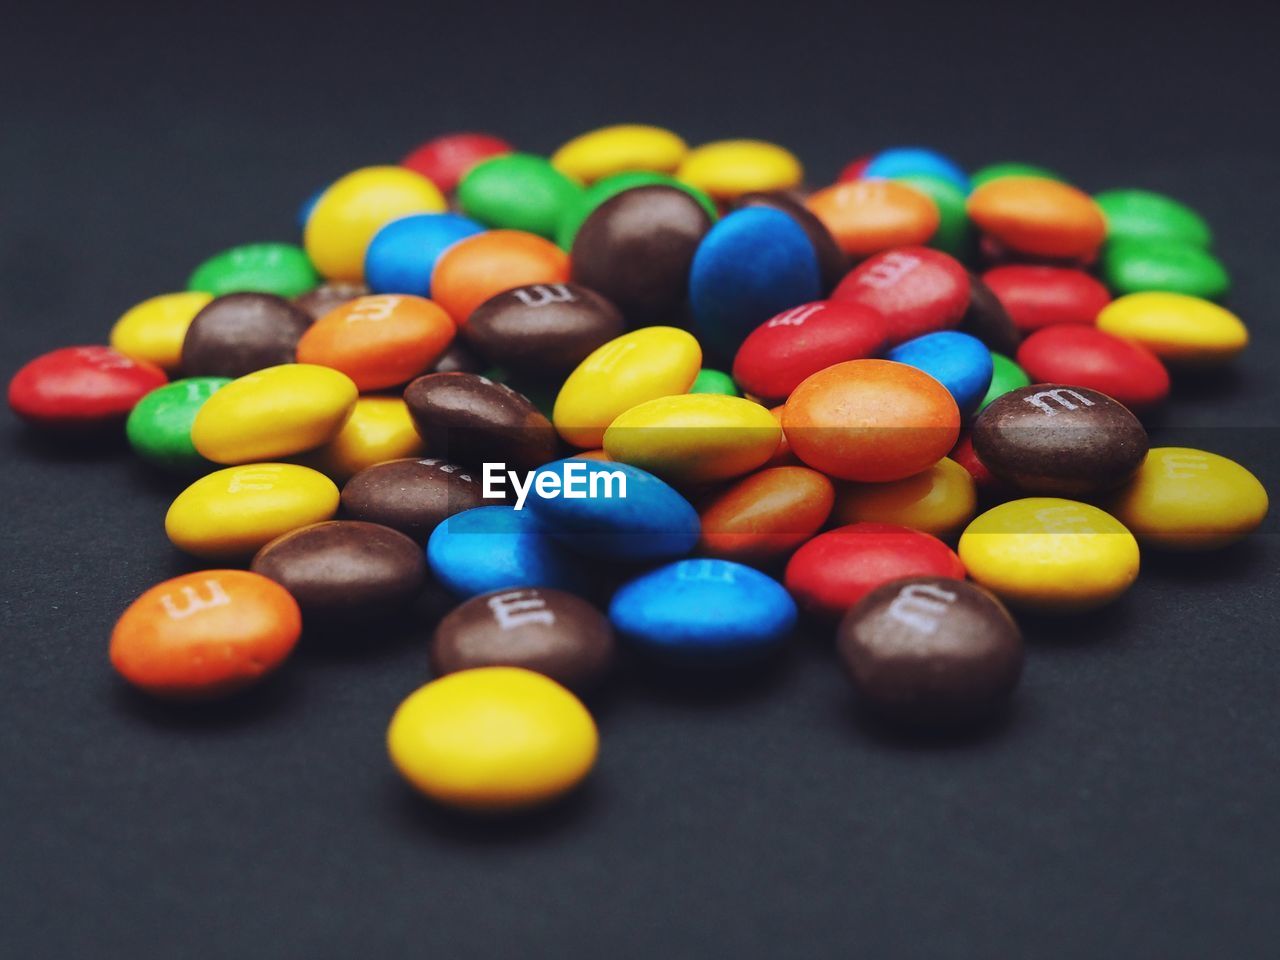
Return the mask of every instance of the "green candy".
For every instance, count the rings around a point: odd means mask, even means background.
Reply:
[[[966,195],[951,181],[931,174],[910,174],[890,178],[909,186],[929,197],[939,210],[941,219],[937,231],[927,245],[963,260],[971,252],[974,236],[966,210]]]
[[[1030,379],[1026,372],[1010,358],[1002,354],[992,351],[993,374],[990,386],[975,412],[979,412],[997,398],[1011,391],[1030,384]]]
[[[569,250],[581,225],[594,210],[608,200],[626,190],[644,186],[667,186],[682,190],[699,202],[714,223],[719,217],[714,202],[702,191],[665,174],[647,171],[630,171],[612,175],[604,178],[587,187],[565,211],[556,233],[556,242],[564,250]]]
[[[288,299],[313,290],[321,281],[305,251],[296,245],[271,242],[238,246],[219,253],[201,263],[192,274],[187,285],[188,290],[205,292],[217,297],[237,292],[271,293]]]
[[[1155,192],[1136,189],[1120,189],[1097,194],[1094,198],[1103,212],[1108,224],[1108,238],[1112,240],[1149,239],[1163,239],[1208,248],[1212,239],[1211,231],[1205,220],[1192,209],[1172,198]]]
[[[1064,178],[1055,172],[1043,167],[1019,162],[1001,162],[982,167],[971,175],[972,188],[976,189],[986,183],[995,180],[1008,177],[1036,177],[1064,182]]]
[[[483,161],[469,171],[457,187],[457,199],[463,213],[491,228],[520,230],[553,239],[565,211],[573,205],[583,192],[582,187],[554,168],[546,158],[528,153],[511,153]]]
[[[126,422],[127,439],[134,451],[147,462],[171,472],[187,474],[199,473],[213,465],[197,452],[191,440],[191,429],[198,410],[211,395],[231,381],[222,377],[196,377],[172,382],[147,393],[134,407]]]
[[[700,370],[692,385],[689,389],[688,393],[713,394],[738,397],[740,393],[731,376],[723,372],[713,369],[705,368]]]
[[[1220,299],[1230,288],[1229,276],[1220,261],[1201,246],[1172,240],[1154,239],[1126,239],[1107,243],[1102,258],[1103,279],[1118,294],[1155,291],[1177,293],[1208,299]]]

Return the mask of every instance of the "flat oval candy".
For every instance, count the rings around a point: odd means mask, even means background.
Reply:
[[[165,530],[172,543],[185,552],[207,559],[247,558],[272,539],[288,531],[332,518],[337,508],[339,493],[333,482],[319,472],[297,465],[278,463],[256,463],[219,470],[195,481],[174,500],[165,517]]]
[[[1018,363],[1033,381],[1044,383],[1066,383],[1099,391],[1139,414],[1158,406],[1167,399],[1170,388],[1169,374],[1157,356],[1140,344],[1118,337],[1092,326],[1062,325],[1043,329],[1029,336],[1020,347],[1017,356]]]
[[[897,481],[869,484],[845,483],[837,486],[831,518],[833,523],[843,525],[864,522],[891,524],[923,532],[944,540],[952,540],[974,516],[977,508],[977,493],[975,481],[966,468],[950,458],[943,458],[926,471]]]
[[[1027,163],[1010,161],[990,164],[981,168],[973,173],[970,178],[973,189],[992,181],[1006,177],[1038,177],[1051,180],[1063,180],[1060,176],[1047,168]]]
[[[1172,240],[1208,248],[1212,239],[1211,230],[1203,218],[1189,207],[1170,197],[1151,191],[1136,189],[1118,189],[1097,194],[1094,198],[1106,218],[1109,242],[1119,239],[1155,239]]]
[[[923,334],[956,327],[965,315],[970,303],[969,274],[961,264],[945,253],[920,247],[904,247],[870,257],[849,273],[832,294],[831,300],[857,303],[876,309],[887,321],[891,343],[898,343]]]
[[[1218,300],[1230,289],[1230,279],[1221,261],[1204,248],[1180,241],[1148,238],[1120,240],[1108,244],[1102,258],[1101,271],[1108,285],[1118,294],[1130,294],[1144,292],[1165,292]]]
[[[803,180],[803,168],[793,153],[778,145],[758,140],[740,139],[707,143],[693,149],[685,156],[676,173],[678,178],[721,200],[731,199],[746,193],[785,190],[798,185]]]
[[[1077,269],[1042,265],[1011,264],[994,268],[983,274],[983,280],[1003,305],[1018,330],[1025,334],[1053,325],[1064,324],[1093,324],[1098,314],[1112,299],[1105,286],[1086,272]]]
[[[967,205],[969,216],[979,229],[1010,250],[1032,256],[1084,260],[1091,259],[1106,238],[1106,222],[1101,211],[1093,199],[1075,187],[1041,177],[1002,177],[985,183],[970,194]]]
[[[1015,352],[1022,336],[1003,305],[986,283],[978,276],[971,273],[969,277],[970,287],[969,305],[959,325],[960,330],[977,337],[993,351],[1009,354]]]
[[[153,364],[131,358],[109,347],[93,345],[61,348],[34,358],[19,369],[9,383],[8,402],[14,413],[33,426],[49,429],[80,430],[119,424],[145,395],[168,382],[165,372]]]
[[[1139,343],[1167,362],[1188,366],[1209,366],[1229,361],[1241,352],[1249,342],[1248,330],[1235,314],[1220,306],[1200,298],[1173,293],[1147,292],[1120,297],[1099,313],[1096,324],[1100,330]]]
[[[493,230],[458,241],[440,256],[433,271],[431,283],[432,299],[447,311],[458,325],[464,325],[473,311],[492,296],[511,288],[531,284],[557,284],[569,280],[569,261],[564,252],[548,241],[532,234],[508,230]]]
[[[859,180],[837,184],[816,192],[807,199],[806,205],[827,228],[845,253],[854,258],[863,258],[894,247],[923,245],[929,242],[941,223],[940,211],[931,199],[919,191],[898,182],[886,180]]]
[[[451,213],[427,213],[412,215],[393,220],[378,230],[369,243],[364,259],[364,276],[370,292],[410,294],[421,297],[430,297],[433,270],[440,256],[454,243],[484,231],[484,226],[466,217]]]
[[[209,462],[197,452],[191,440],[191,428],[198,410],[213,393],[232,381],[225,378],[208,377],[179,380],[156,388],[144,396],[131,411],[126,422],[126,435],[133,450],[144,460],[163,469],[178,473],[200,472],[209,466]]]
[[[440,522],[427,541],[427,561],[436,579],[447,589],[458,596],[467,597],[509,588],[543,586],[581,592],[587,580],[581,562],[549,536],[531,511],[518,511],[509,506],[495,505],[482,507],[457,513]]]
[[[973,447],[971,431],[967,429],[963,431],[948,457],[968,472],[981,495],[988,498],[1003,500],[1014,499],[1018,495],[1005,482],[997,478],[981,461]]]
[[[109,341],[112,348],[132,358],[151,363],[171,373],[180,367],[182,347],[187,330],[196,314],[212,300],[212,295],[201,292],[184,292],[166,294],[148,299],[127,310],[111,329]]]
[[[342,482],[373,465],[396,459],[423,456],[426,452],[424,443],[402,397],[363,396],[358,398],[349,417],[336,436],[327,443],[304,456],[306,464],[318,469],[338,482]]]
[[[1139,546],[1130,532],[1118,520],[1096,507],[1066,499],[1045,497],[1016,500],[993,507],[974,520],[961,537],[958,551],[971,578],[1012,605],[1050,613],[1078,612],[1094,609],[1120,597],[1136,579],[1139,567]]]
[[[645,171],[632,171],[607,176],[591,184],[579,196],[565,211],[561,218],[556,237],[559,246],[567,250],[571,249],[578,231],[587,218],[603,203],[624,191],[647,186],[663,186],[681,190],[696,200],[707,214],[712,223],[718,218],[719,212],[713,200],[700,190],[667,174]]]
[[[701,551],[712,556],[745,563],[757,563],[784,556],[817,533],[826,522],[833,505],[834,493],[831,481],[818,471],[799,466],[778,466],[764,469],[737,480],[733,485],[709,498],[701,507]]]
[[[1086,496],[1110,490],[1127,481],[1139,467],[1148,449],[1147,433],[1132,412],[1113,398],[1092,389],[1050,383],[1040,383],[1012,391],[993,401],[978,417],[973,426],[973,441],[976,453],[993,474],[1029,494]]]
[[[478,163],[486,159],[512,152],[514,148],[506,141],[490,134],[474,132],[461,132],[438,136],[418,146],[401,161],[401,165],[420,174],[430,180],[443,192],[452,192],[466,173]]]
[[[455,337],[454,341],[438,359],[434,365],[431,372],[439,373],[452,372],[462,372],[477,373],[482,372],[485,366],[484,362],[469,349],[461,337]]]
[[[948,330],[923,335],[901,343],[886,354],[887,359],[920,369],[940,382],[951,394],[963,416],[967,416],[975,410],[989,388],[993,373],[992,353],[976,338],[964,333]]]
[[[556,169],[546,158],[527,153],[513,152],[483,160],[469,170],[458,185],[457,197],[462,213],[491,228],[517,230],[554,239],[561,218],[582,192],[581,186]]]
[[[849,270],[849,259],[825,225],[799,201],[790,198],[786,193],[751,193],[740,196],[735,202],[735,208],[763,207],[777,210],[792,218],[804,231],[814,249],[821,279],[821,289],[824,295],[833,289]]]
[[[929,247],[943,251],[955,257],[968,259],[972,254],[975,243],[975,235],[966,210],[967,192],[959,188],[950,180],[937,176],[919,173],[894,176],[894,180],[928,197],[938,209],[939,223],[935,232],[928,242]]]
[[[678,167],[688,151],[687,143],[672,131],[660,127],[638,124],[619,124],[590,131],[572,139],[557,149],[551,158],[551,164],[562,173],[583,183],[591,183],[608,176],[631,171],[653,171],[670,173]]]
[[[282,665],[295,647],[301,633],[301,619],[297,603],[281,586],[257,574],[239,570],[204,570],[166,580],[143,593],[125,610],[112,631],[109,654],[113,668],[129,683],[153,696],[178,700],[200,700],[224,696],[255,683]]]
[[[966,194],[970,191],[969,178],[953,160],[931,149],[918,147],[899,147],[884,150],[872,156],[859,175],[865,179],[887,179],[916,174],[926,174],[944,179]]]
[[[187,376],[215,376],[235,378],[269,367],[295,362],[297,342],[312,324],[312,317],[298,306],[276,295],[260,293],[235,293],[215,298],[196,314],[187,329],[181,349],[181,368]]]
[[[238,246],[212,256],[197,267],[188,280],[187,290],[219,297],[240,292],[266,293],[288,298],[298,296],[314,288],[320,279],[307,253],[291,243],[257,243]]]
[[[492,503],[484,498],[481,484],[462,468],[437,458],[417,459],[406,458],[377,464],[365,468],[346,482],[341,491],[341,507],[344,517],[385,525],[407,535],[424,546],[432,532],[446,517]]]
[[[651,657],[672,664],[707,667],[756,661],[777,650],[790,634],[798,617],[795,603],[782,586],[766,574],[744,565],[711,557],[681,560],[647,573],[624,585],[613,595],[608,615],[616,631],[634,648]]]
[[[702,368],[687,392],[692,393],[705,393],[736,397],[741,395],[732,377],[721,371],[709,368]]]
[[[341,282],[327,282],[293,299],[294,304],[304,310],[313,320],[317,320],[333,310],[359,297],[368,295],[370,291],[364,284]]]
[[[993,374],[987,392],[979,403],[977,410],[981,411],[995,399],[1011,391],[1030,384],[1031,380],[1027,373],[1014,361],[1005,355],[992,352]]]

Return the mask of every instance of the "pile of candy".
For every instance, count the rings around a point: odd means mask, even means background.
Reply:
[[[623,125],[583,134],[544,159],[478,133],[440,136],[402,161],[345,174],[303,206],[303,243],[238,246],[199,265],[184,291],[148,299],[119,318],[106,345],[62,348],[29,362],[10,383],[10,406],[36,428],[66,435],[124,424],[132,449],[156,467],[192,478],[164,519],[173,545],[220,568],[180,576],[151,588],[126,609],[111,635],[110,660],[126,681],[155,696],[189,699],[225,696],[278,669],[307,630],[358,639],[436,584],[461,602],[436,625],[429,655],[435,678],[396,710],[387,737],[393,763],[422,792],[448,805],[489,811],[525,807],[562,794],[587,776],[597,756],[597,727],[577,695],[603,682],[617,661],[617,643],[672,670],[730,672],[744,664],[768,664],[802,616],[834,634],[860,701],[891,723],[950,726],[989,717],[1007,703],[1022,670],[1022,633],[1005,606],[1055,615],[1093,609],[1117,599],[1136,579],[1142,549],[1211,550],[1236,541],[1263,522],[1268,495],[1246,468],[1205,450],[1150,447],[1143,420],[1169,396],[1170,371],[1226,364],[1247,345],[1246,327],[1217,301],[1229,288],[1202,218],[1169,197],[1130,188],[1090,196],[1043,169],[1006,162],[969,174],[930,149],[890,149],[849,164],[835,184],[806,194],[800,162],[784,148],[755,140],[688,146],[662,128]]]

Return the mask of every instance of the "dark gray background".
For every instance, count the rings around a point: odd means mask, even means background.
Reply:
[[[1218,556],[1173,563],[1148,557],[1139,586],[1110,612],[1070,622],[1029,624],[1030,661],[1011,721],[968,741],[901,741],[858,720],[825,636],[809,637],[773,681],[702,692],[629,678],[599,704],[604,753],[590,788],[566,807],[510,824],[475,825],[437,814],[415,800],[390,771],[381,740],[390,711],[425,678],[426,622],[388,644],[353,636],[351,655],[305,650],[280,679],[230,708],[193,712],[151,707],[120,688],[105,661],[109,626],[137,592],[185,568],[164,538],[160,519],[173,492],[118,449],[60,451],[32,441],[11,417],[0,416],[4,556],[0,630],[0,954],[18,957],[645,957],[1259,957],[1276,955],[1280,796],[1274,532]],[[888,144],[925,142],[970,165],[1012,158],[1051,164],[1088,189],[1137,184],[1174,193],[1209,216],[1237,286],[1230,299],[1257,337],[1234,376],[1180,386],[1160,440],[1201,444],[1241,459],[1277,490],[1277,170],[1275,25],[1243,4],[1176,5],[772,4],[414,4],[410,14],[370,0],[331,8],[169,4],[155,12],[109,4],[7,10],[0,37],[0,374],[57,345],[102,341],[115,317],[144,296],[179,288],[197,261],[235,242],[293,238],[296,205],[333,176],[364,163],[393,161],[426,136],[458,128],[490,129],[538,152],[606,121],[662,122],[694,141],[747,134],[796,148],[819,184],[855,155]]]

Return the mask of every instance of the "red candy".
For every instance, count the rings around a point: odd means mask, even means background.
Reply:
[[[14,412],[26,421],[40,426],[62,428],[90,427],[121,421],[145,394],[169,381],[167,376],[158,366],[128,357],[110,347],[93,345],[62,348],[37,357],[21,368],[10,381],[8,399]]]
[[[501,138],[481,133],[455,133],[441,136],[422,144],[402,160],[400,164],[430,179],[443,192],[453,191],[463,176],[476,164],[491,157],[511,153],[514,148]]]
[[[964,579],[966,570],[957,555],[940,540],[928,534],[891,524],[863,522],[847,525],[821,534],[799,548],[788,563],[785,573],[785,585],[801,608],[808,613],[831,619],[838,618],[874,588],[902,577],[933,576]]]
[[[1093,324],[1099,311],[1111,301],[1110,293],[1101,282],[1083,271],[1064,267],[1046,266],[1008,265],[994,268],[983,274],[982,278],[1003,305],[1018,329],[1025,334],[1057,323]]]
[[[923,247],[902,247],[873,255],[849,273],[832,294],[831,300],[859,303],[874,308],[883,315],[890,327],[890,346],[921,335],[957,326],[966,312],[970,297],[969,275],[963,265],[947,254]]]
[[[967,429],[961,433],[955,445],[948,455],[950,459],[962,466],[972,477],[979,492],[982,496],[989,499],[1016,495],[1003,481],[995,477],[977,455],[972,442],[971,432]]]
[[[848,163],[841,171],[836,182],[849,182],[861,179],[865,170],[873,158],[873,155],[867,154],[858,157]]]
[[[818,301],[793,308],[777,315],[754,330],[739,347],[733,365],[733,377],[748,394],[766,400],[784,400],[808,376],[839,362],[874,357],[885,348],[889,334],[888,324],[876,310],[860,304],[846,302]]]
[[[1039,330],[1026,339],[1018,349],[1016,359],[1034,382],[1063,383],[1087,387],[1108,395],[1136,412],[1142,412],[1158,405],[1167,398],[1170,388],[1169,374],[1160,359],[1144,346],[1118,337],[1092,326],[1065,324]]]

